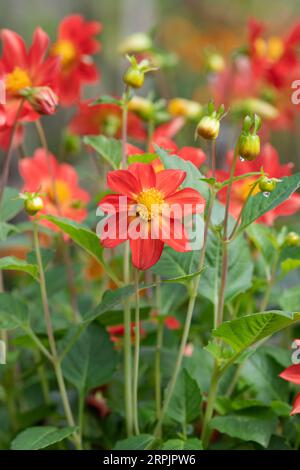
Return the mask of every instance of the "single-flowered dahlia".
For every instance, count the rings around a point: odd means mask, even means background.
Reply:
[[[80,104],[77,111],[70,124],[70,132],[77,135],[95,135],[102,134],[111,137],[120,138],[122,129],[122,111],[121,107],[115,104],[100,104],[91,106],[92,100],[87,100]],[[146,133],[141,119],[136,114],[129,112],[128,114],[127,129],[128,136],[137,140],[146,140]]]
[[[21,160],[19,164],[20,173],[24,181],[24,185],[22,191],[34,192],[38,191],[43,196],[44,208],[39,212],[42,214],[52,215],[65,217],[78,222],[83,221],[87,215],[86,205],[90,199],[89,194],[78,185],[78,176],[75,169],[71,165],[63,163],[59,163],[51,153],[47,155],[44,149],[37,149],[32,157],[27,157]],[[48,221],[41,219],[42,224],[56,231],[59,229]]]
[[[26,89],[34,89],[38,90],[42,87],[46,87],[50,92],[54,94],[56,87],[56,78],[59,64],[57,58],[45,58],[49,43],[49,37],[41,28],[37,28],[34,33],[33,38],[32,45],[27,49],[24,41],[16,32],[6,29],[1,30],[2,48],[2,55],[0,61],[0,79],[4,81],[5,89],[5,104],[0,105],[0,138],[1,146],[7,147],[11,130],[16,118],[17,111],[24,96]],[[39,114],[35,108],[26,100],[19,115],[19,120],[34,120],[39,118]],[[21,134],[20,130],[18,136],[20,141]]]
[[[264,24],[253,19],[249,21],[249,51],[253,73],[256,78],[262,78],[273,85],[277,88],[281,88],[287,85],[290,86],[290,78],[295,71],[299,71],[299,58],[297,48],[300,42],[300,22],[297,22],[291,29],[286,36],[282,37],[276,36],[272,36],[266,39],[264,36],[265,28]]]
[[[259,172],[263,166],[265,172],[271,178],[281,178],[292,174],[293,163],[281,164],[279,158],[278,154],[274,147],[270,144],[265,144],[262,148],[260,156],[254,161],[237,161],[235,176],[251,172]],[[252,185],[258,178],[254,176],[242,179],[233,183],[231,196],[230,209],[230,213],[237,218],[248,195]],[[294,193],[285,201],[259,218],[257,222],[272,225],[277,217],[291,215],[300,210],[300,194]],[[224,181],[228,179],[230,174],[229,170],[217,170],[217,177],[219,181]],[[218,192],[219,200],[224,203],[226,202],[227,187]],[[227,159],[228,169],[232,166],[233,152],[228,152]],[[258,186],[252,194],[255,195],[259,190]]]
[[[80,99],[81,86],[86,83],[91,83],[98,80],[99,74],[93,60],[93,55],[100,51],[100,43],[94,38],[101,30],[101,23],[94,21],[86,21],[79,13],[65,17],[61,22],[59,26],[58,35],[57,39],[51,49],[51,56],[60,58],[60,65],[58,77],[58,85],[60,100],[62,104],[67,106],[76,102]]]
[[[101,233],[101,241],[104,247],[112,248],[129,239],[132,253],[132,262],[135,267],[142,270],[148,269],[159,260],[165,243],[177,251],[185,252],[191,250],[187,233],[183,224],[184,216],[203,211],[204,205],[204,198],[195,190],[190,188],[178,189],[186,177],[186,172],[179,170],[165,170],[155,173],[152,165],[148,164],[137,163],[129,166],[128,170],[117,170],[108,173],[107,181],[110,189],[118,194],[106,195],[99,204],[100,209],[108,216],[103,225]]]

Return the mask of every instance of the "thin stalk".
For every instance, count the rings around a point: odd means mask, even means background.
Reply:
[[[164,323],[161,317],[161,280],[159,274],[156,277],[156,303],[158,323],[157,330],[156,342],[155,361],[155,392],[156,414],[157,419],[159,422],[161,415],[161,408],[162,404],[161,393],[161,352],[163,343]]]
[[[127,153],[126,149],[127,139],[127,128],[128,108],[128,86],[125,86],[125,88],[123,96],[122,119],[122,136],[121,140],[122,144],[122,169],[126,169],[127,165]]]
[[[135,290],[135,340],[134,355],[133,378],[133,412],[134,426],[135,434],[139,435],[138,405],[138,385],[139,369],[140,347],[140,307],[139,284],[139,273],[136,268],[134,272]]]
[[[49,384],[44,365],[41,359],[41,355],[40,351],[37,350],[37,360],[39,363],[37,370],[43,395],[45,403],[45,404],[49,405],[51,403],[49,389]]]
[[[147,142],[147,150],[149,153],[152,142],[152,141],[154,130],[154,121],[155,120],[151,119],[148,121],[148,125]]]
[[[217,395],[219,379],[220,379],[220,374],[215,363],[214,369],[211,380],[211,383],[208,396],[206,409],[204,417],[203,424],[201,439],[203,444],[204,449],[206,449],[208,445],[210,436],[210,432],[209,425],[213,412],[215,400]]]
[[[60,233],[62,251],[64,262],[66,266],[68,288],[70,296],[71,308],[74,323],[78,323],[80,320],[77,301],[76,288],[74,281],[74,274],[73,270],[72,263],[66,243],[63,237]],[[63,215],[62,214],[61,207],[57,191],[56,179],[49,157],[49,150],[45,133],[44,129],[40,120],[35,121],[37,132],[39,136],[41,144],[46,154],[48,164],[48,168],[51,180],[52,189],[55,205],[57,209],[59,216]]]
[[[82,439],[84,428],[84,416],[85,400],[85,396],[83,392],[80,392],[79,394],[78,413],[78,420],[79,434],[80,440],[82,443]]]
[[[0,182],[0,204],[2,199],[2,198],[5,187],[7,183],[11,161],[13,153],[13,147],[15,134],[19,123],[18,121],[24,104],[24,99],[22,99],[17,110],[14,121],[11,131],[8,149],[4,160],[2,172]]]
[[[133,423],[132,394],[132,363],[131,340],[131,315],[130,304],[127,299],[124,303],[124,383],[125,405],[126,423],[127,435],[130,436],[133,434]],[[127,241],[125,246],[124,261],[124,282],[126,286],[129,282],[129,242]]]
[[[211,157],[212,155],[211,161],[212,173],[212,177],[215,178],[216,176],[216,139],[213,139],[211,145]]]
[[[238,229],[239,225],[241,219],[245,208],[249,200],[252,195],[254,190],[256,187],[258,183],[254,183],[256,184],[253,184],[242,207],[238,217],[236,221],[235,225],[229,238],[231,240],[233,239]]]
[[[201,274],[201,271],[198,276],[193,281],[190,291],[190,295],[184,327],[180,345],[174,369],[173,374],[168,385],[166,395],[160,417],[155,428],[154,433],[155,437],[161,436],[161,431],[162,423],[172,397],[180,370],[189,334],[192,318],[194,308],[198,292]],[[203,246],[201,252],[198,265],[198,271],[202,270],[204,266],[208,236],[208,232],[210,223],[213,205],[215,198],[214,188],[211,193],[204,230]]]
[[[67,421],[70,426],[75,426],[75,423],[70,405],[66,388],[57,351],[55,339],[53,331],[47,293],[45,277],[40,249],[38,229],[38,224],[36,220],[34,222],[34,245],[39,271],[40,289],[44,314],[45,321],[52,359],[52,362],[56,376],[63,405]],[[77,449],[81,449],[81,442],[77,433],[74,433],[74,442]]]
[[[269,301],[271,292],[276,280],[276,274],[279,257],[279,253],[277,252],[276,252],[270,276],[268,280],[268,282],[266,290],[260,305],[260,311],[263,312],[267,308]]]

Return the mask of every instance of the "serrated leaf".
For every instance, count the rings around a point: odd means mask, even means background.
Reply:
[[[21,259],[19,259],[13,256],[7,256],[9,257],[4,257],[0,259],[0,270],[12,270],[25,272],[33,277],[33,278],[38,279],[38,266],[34,264],[30,264],[25,261]]]
[[[67,427],[60,429],[53,426],[35,426],[27,429],[18,434],[12,442],[11,446],[11,450],[36,450],[48,447],[69,437],[75,432],[76,428],[74,427]]]
[[[267,311],[269,312],[256,313],[251,315],[247,315],[231,321],[225,322],[215,330],[213,331],[213,335],[221,339],[232,346],[239,353],[258,342],[284,329],[299,321],[300,321],[300,313],[295,313],[276,311]]]
[[[85,136],[83,140],[84,143],[91,146],[106,162],[110,164],[113,169],[115,170],[119,169],[121,163],[122,157],[122,146],[120,141],[113,138],[109,138],[102,135],[96,136]]]
[[[183,424],[187,424],[195,420],[200,415],[201,397],[201,392],[197,383],[184,368],[180,373],[176,383],[174,391],[168,408],[166,413],[170,418],[179,423]]]
[[[74,345],[65,356],[62,365],[63,373],[67,380],[73,384],[77,388],[80,393],[85,393],[89,390],[109,382],[115,370],[117,359],[117,355],[109,336],[103,327],[94,324],[89,326],[82,332]]]
[[[238,234],[242,231],[249,225],[267,212],[273,209],[289,198],[300,186],[300,172],[291,176],[286,177],[282,178],[281,182],[277,184],[276,189],[270,193],[269,197],[265,197],[261,192],[250,198],[243,211],[243,213],[240,226],[239,225]]]
[[[28,323],[28,310],[26,304],[17,299],[10,294],[6,293],[0,293],[0,328],[5,329],[13,329],[19,327],[26,326]]]
[[[277,424],[277,419],[275,414],[268,409],[264,409],[258,408],[255,412],[253,408],[251,410],[247,410],[225,416],[221,416],[213,418],[210,425],[212,429],[215,429],[234,438],[237,438],[246,441],[251,441],[256,442],[265,447],[267,447],[270,441],[271,436],[275,432]]]
[[[146,163],[146,164],[150,163],[158,158],[156,154],[150,153],[145,153],[143,154],[136,154],[128,156],[128,163],[130,164],[138,162],[139,163]]]
[[[155,439],[154,436],[147,434],[140,434],[139,436],[135,436],[127,439],[122,440],[117,442],[113,450],[144,450],[150,447],[152,443],[153,443]]]
[[[163,444],[162,450],[166,450],[170,451],[175,450],[203,450],[203,446],[201,441],[199,439],[195,438],[190,438],[186,440],[176,439],[171,439],[167,441]]]

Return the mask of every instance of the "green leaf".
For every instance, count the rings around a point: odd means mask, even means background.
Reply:
[[[3,197],[0,206],[0,220],[1,222],[10,220],[14,217],[20,212],[23,207],[23,201],[19,197],[19,191],[13,188],[6,187],[4,191]]]
[[[300,321],[300,313],[295,313],[276,311],[267,311],[269,312],[256,313],[251,315],[247,315],[231,321],[225,322],[215,330],[213,331],[213,335],[221,339],[232,346],[236,352],[240,352],[260,341],[299,321]]]
[[[5,329],[13,329],[18,327],[22,327],[28,325],[28,310],[26,304],[17,299],[10,294],[6,293],[0,293],[0,328]]]
[[[12,256],[7,256],[9,257],[4,257],[0,259],[0,270],[10,270],[21,271],[25,272],[33,277],[33,278],[38,279],[38,266],[34,264],[30,264],[23,260]]]
[[[84,143],[91,146],[98,153],[103,157],[106,162],[110,164],[113,169],[115,170],[119,169],[121,163],[122,157],[122,149],[121,142],[113,138],[109,138],[102,135],[96,136],[85,136],[83,140]]]
[[[69,235],[72,240],[93,257],[94,257],[105,270],[112,280],[118,284],[119,282],[114,275],[110,269],[106,264],[103,258],[103,248],[95,232],[92,231],[86,227],[68,219],[64,218],[60,218],[52,216],[45,216],[45,218],[54,224],[58,227],[64,232]]]
[[[16,227],[16,226],[6,222],[0,221],[0,241],[5,241],[10,233],[14,233],[19,232],[18,227]]]
[[[89,326],[82,332],[74,345],[66,355],[62,364],[63,371],[65,378],[76,387],[80,393],[85,393],[89,390],[109,382],[115,370],[117,359],[117,355],[107,333],[104,328],[95,324]]]
[[[127,439],[122,440],[117,442],[113,450],[144,450],[149,448],[154,441],[155,440],[154,436],[147,434],[140,434],[139,436],[135,436]]]
[[[109,95],[102,95],[102,96],[91,103],[91,106],[99,104],[115,104],[121,107],[122,101]]]
[[[278,299],[280,307],[284,310],[289,311],[295,311],[299,308],[300,290],[300,286],[298,285],[297,285],[289,289],[284,289]]]
[[[150,163],[158,158],[159,157],[155,154],[151,153],[146,153],[142,154],[136,154],[128,156],[128,163],[130,164],[138,162],[139,163]]]
[[[282,178],[282,181],[279,183],[274,191],[270,193],[269,197],[266,198],[263,193],[259,193],[254,196],[250,197],[250,198],[243,211],[241,223],[239,227],[238,232],[239,233],[245,229],[249,225],[267,212],[273,209],[279,205],[291,196],[300,186],[300,172],[291,176]]]
[[[162,450],[166,450],[170,451],[175,450],[203,450],[203,446],[201,441],[199,439],[195,438],[191,438],[186,440],[176,439],[171,439],[167,441],[163,444]]]
[[[76,428],[74,427],[67,427],[60,429],[53,426],[35,426],[27,429],[18,434],[12,442],[11,446],[11,450],[36,450],[48,447],[69,437],[75,432]]]
[[[253,263],[248,245],[244,238],[240,235],[228,245],[228,254],[229,262],[227,280],[225,292],[225,302],[229,301],[252,286]],[[215,304],[220,289],[222,265],[222,243],[217,236],[210,232],[207,245],[205,264],[205,270],[202,275],[199,287],[199,293],[210,301]]]
[[[113,291],[109,290],[104,293],[102,300],[98,306],[92,311],[85,315],[83,319],[86,322],[90,322],[107,312],[111,311],[122,303],[122,301],[126,299],[134,294],[134,287],[131,285],[127,285],[129,286],[122,287]]]
[[[184,425],[193,421],[200,415],[201,397],[201,392],[197,383],[189,374],[184,368],[180,374],[176,382],[176,385],[166,414],[175,421]]]
[[[235,438],[236,438],[246,441],[251,441],[259,443],[262,447],[267,447],[270,441],[272,434],[275,432],[278,421],[275,414],[271,410],[259,408],[255,410],[253,408],[247,410],[225,416],[214,417],[211,422],[211,428]]]
[[[166,169],[172,169],[181,170],[186,172],[186,177],[184,181],[181,186],[184,188],[188,187],[196,189],[206,199],[208,199],[210,191],[209,190],[209,185],[205,182],[200,180],[204,177],[201,173],[191,162],[183,160],[183,159],[176,155],[170,155],[163,149],[155,145],[155,149],[159,157],[163,164]]]

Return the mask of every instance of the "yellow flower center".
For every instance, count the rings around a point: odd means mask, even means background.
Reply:
[[[52,54],[60,57],[63,68],[67,68],[74,62],[77,53],[74,44],[69,40],[59,40],[53,45],[52,50]]]
[[[161,205],[165,202],[164,201],[163,193],[155,188],[152,188],[145,190],[140,193],[137,198],[137,212],[142,219],[146,221],[150,221],[154,217],[158,215],[161,209]]]
[[[30,79],[29,75],[26,70],[24,70],[19,67],[15,67],[12,72],[7,75],[5,81],[6,88],[9,93],[12,94],[18,94],[19,91],[27,87],[31,87],[32,85],[31,79]]]
[[[262,38],[256,39],[255,44],[255,49],[257,54],[261,57],[265,57],[271,62],[275,62],[279,60],[282,56],[284,52],[284,44],[281,38],[275,36],[271,36],[267,41]]]
[[[248,178],[240,187],[236,188],[238,195],[242,201],[245,201],[247,199],[248,195],[251,190],[253,184],[255,183],[256,179],[254,178]],[[260,193],[259,188],[257,184],[252,193],[252,195],[256,195],[259,191]]]
[[[53,203],[57,202],[61,204],[65,203],[71,200],[71,192],[69,187],[67,183],[63,181],[59,180],[54,181],[56,182],[50,182],[48,186],[47,193],[50,199]]]

